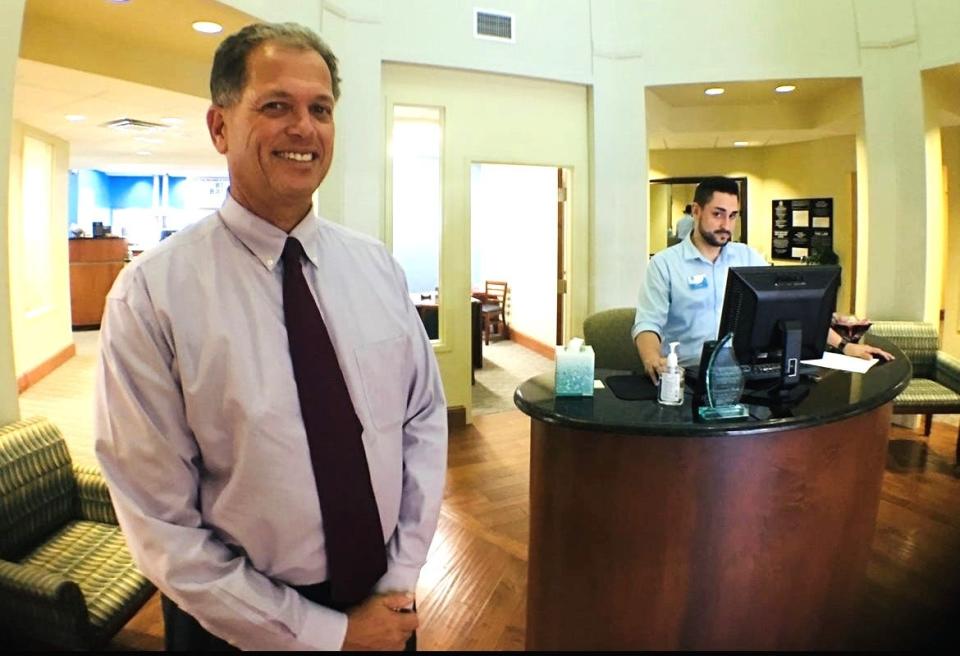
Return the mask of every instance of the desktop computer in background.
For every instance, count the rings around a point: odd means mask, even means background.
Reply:
[[[728,273],[724,301],[718,334],[718,339],[732,332],[732,346],[748,382],[769,381],[770,392],[776,387],[783,393],[799,383],[803,372],[800,360],[820,358],[825,349],[832,316],[835,309],[841,270],[838,265],[804,266],[732,267]]]

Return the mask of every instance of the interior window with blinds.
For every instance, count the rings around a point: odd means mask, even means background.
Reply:
[[[440,305],[442,301],[439,276],[442,205],[441,172],[442,135],[442,109],[437,107],[394,105],[390,149],[392,161],[392,245],[394,255],[404,269],[411,297],[423,321],[429,338],[436,341],[440,336]]]

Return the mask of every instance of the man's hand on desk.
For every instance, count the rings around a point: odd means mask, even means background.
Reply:
[[[635,343],[645,372],[653,383],[654,385],[658,385],[659,374],[666,370],[666,358],[661,355],[661,343],[659,335],[649,331],[645,331],[638,334],[635,339]]]
[[[402,593],[375,595],[347,612],[348,620],[347,630],[342,650],[386,650],[403,651],[406,642],[418,625],[418,616],[412,605],[414,600],[412,596]]]
[[[643,359],[644,370],[654,385],[658,385],[659,378],[659,374],[664,372],[666,369],[666,358],[658,356]]]
[[[848,343],[843,347],[842,354],[849,356],[868,360],[876,358],[888,361],[895,359],[893,355],[879,348],[863,344],[853,343]]]

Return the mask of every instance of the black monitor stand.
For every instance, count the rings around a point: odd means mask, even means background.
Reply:
[[[766,385],[760,388],[757,384],[762,382],[756,381],[746,387],[741,397],[741,402],[746,404],[762,406],[772,408],[789,408],[806,398],[810,391],[810,382],[801,382],[793,385],[783,386],[777,381],[762,381]]]
[[[792,320],[780,320],[778,324],[782,340],[781,369],[780,384],[782,389],[794,386],[800,382],[800,366],[802,335],[802,325],[800,321]]]
[[[778,321],[781,350],[779,357],[780,370],[778,378],[748,382],[742,398],[743,402],[768,407],[789,406],[803,400],[809,392],[809,386],[801,383],[801,367],[802,323],[795,320]]]

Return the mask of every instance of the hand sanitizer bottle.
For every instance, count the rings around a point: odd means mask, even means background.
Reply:
[[[680,405],[683,403],[684,389],[684,375],[683,368],[678,365],[678,359],[676,351],[679,342],[670,342],[670,352],[667,357],[667,370],[660,375],[659,392],[658,399],[661,404],[666,405]]]

